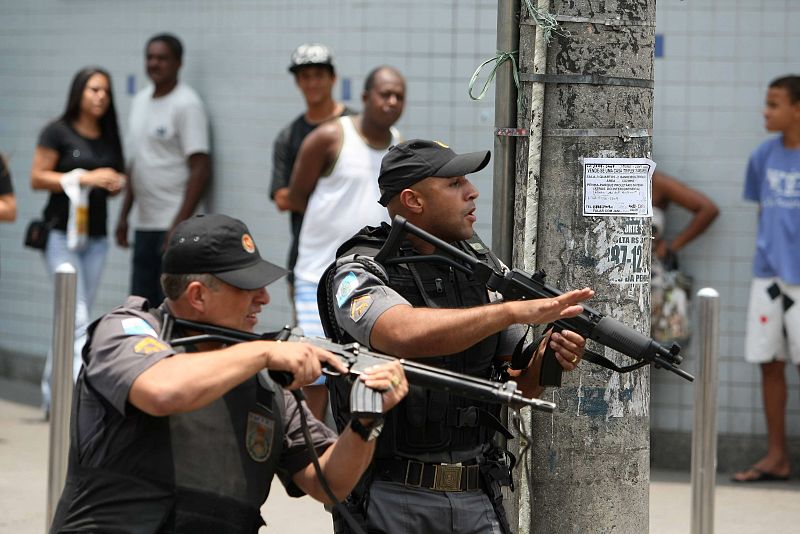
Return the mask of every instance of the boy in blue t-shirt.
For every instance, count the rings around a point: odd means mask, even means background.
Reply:
[[[761,364],[762,386],[768,437],[767,455],[748,468],[733,475],[733,481],[746,482],[789,479],[790,465],[785,435],[787,391],[785,364],[788,359],[800,367],[800,254],[800,76],[787,76],[775,80],[769,85],[764,113],[766,130],[782,134],[763,142],[751,156],[747,169],[743,198],[759,203],[758,233],[753,263],[754,279],[751,286],[746,342],[746,361]]]

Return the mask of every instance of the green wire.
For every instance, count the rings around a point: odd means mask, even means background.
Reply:
[[[470,80],[468,88],[468,95],[473,100],[482,100],[488,90],[489,86],[496,76],[496,72],[502,63],[509,60],[512,62],[513,76],[518,93],[517,104],[519,109],[521,102],[521,95],[519,91],[520,86],[519,79],[519,71],[516,56],[519,52],[515,50],[511,52],[497,51],[495,56],[483,62],[475,71]],[[525,4],[530,15],[536,24],[543,32],[543,36],[548,43],[553,32],[560,33],[558,22],[552,14],[537,8],[532,5],[531,0],[525,0]],[[476,97],[473,93],[475,84],[483,68],[494,61],[492,69],[483,85],[480,92]]]
[[[500,65],[506,61],[512,61],[512,66],[513,76],[518,92],[519,90],[519,79],[517,62],[515,56],[519,52],[515,50],[511,52],[498,51],[495,56],[483,62],[474,72],[470,80],[468,88],[468,94],[472,100],[481,100],[485,95],[490,84],[496,76],[496,72]],[[484,67],[493,62],[495,63],[483,85],[483,88],[477,96],[473,95],[473,89],[476,82],[481,71]]]

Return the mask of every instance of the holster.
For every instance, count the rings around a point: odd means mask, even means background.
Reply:
[[[493,447],[483,455],[479,462],[480,470],[487,494],[496,513],[499,522],[505,534],[513,534],[504,508],[501,486],[508,486],[514,491],[512,471],[516,459],[510,452],[498,447]]]
[[[367,532],[367,509],[369,497],[369,491],[372,480],[371,469],[368,469],[342,504],[360,526],[363,532]],[[333,524],[335,534],[356,534],[341,513],[335,508],[331,509]]]

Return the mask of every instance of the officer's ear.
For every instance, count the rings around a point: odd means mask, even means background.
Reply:
[[[208,288],[200,282],[195,280],[188,284],[184,292],[184,297],[185,301],[191,308],[199,313],[204,313],[207,305],[207,296]]]
[[[423,196],[420,192],[413,189],[407,188],[400,192],[398,196],[401,204],[406,211],[417,214],[422,212],[425,203]]]

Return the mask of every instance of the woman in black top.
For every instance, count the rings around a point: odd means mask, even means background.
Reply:
[[[14,222],[16,215],[16,202],[12,185],[10,172],[1,153],[0,155],[0,221]]]
[[[107,196],[120,193],[127,179],[122,173],[124,164],[109,74],[100,68],[85,68],[78,72],[73,79],[65,109],[61,117],[47,125],[40,134],[32,163],[31,182],[33,189],[48,190],[50,194],[43,216],[52,227],[44,254],[45,262],[51,277],[61,263],[70,263],[77,271],[74,371],[76,377],[81,363],[80,351],[85,341],[85,332],[89,322],[90,311],[104,266],[107,249]],[[43,404],[46,414],[49,410],[52,357],[49,353],[42,382]]]

